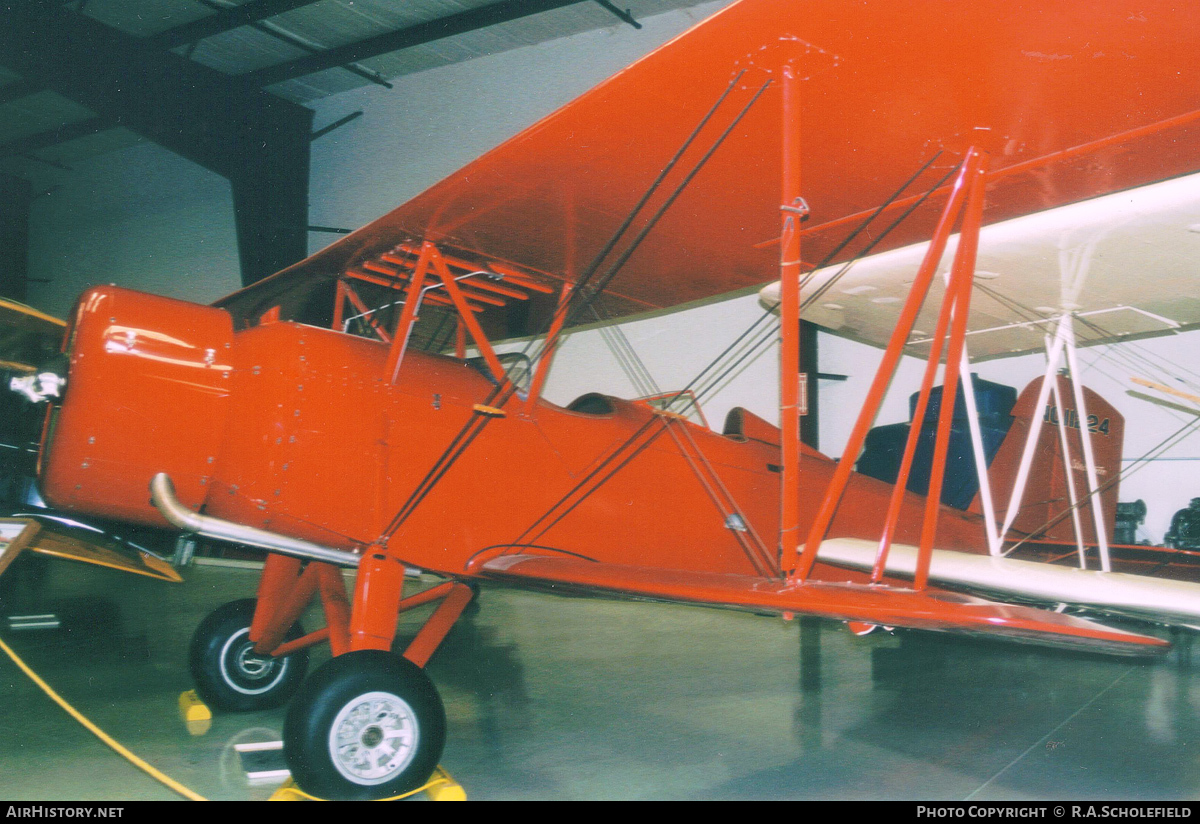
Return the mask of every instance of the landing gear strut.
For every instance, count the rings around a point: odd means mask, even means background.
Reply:
[[[283,734],[284,755],[295,781],[304,792],[324,798],[373,799],[396,796],[423,786],[437,767],[446,737],[446,718],[439,695],[423,668],[476,592],[467,584],[452,580],[404,597],[405,567],[400,560],[381,550],[368,553],[360,562],[353,604],[348,597],[340,569],[317,561],[306,563],[276,554],[269,554],[256,600],[237,601],[220,608],[202,623],[192,644],[192,667],[198,691],[212,705],[226,709],[255,709],[278,705],[295,693],[286,716]],[[401,656],[391,651],[399,613],[427,604],[437,605]],[[296,621],[317,592],[325,611],[326,627],[305,636]],[[334,657],[303,682],[307,646],[328,640]]]

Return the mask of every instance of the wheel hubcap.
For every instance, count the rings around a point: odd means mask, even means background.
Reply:
[[[385,692],[371,692],[359,696],[344,706],[335,719],[330,732],[329,742],[333,763],[341,774],[352,782],[362,785],[386,783],[407,768],[415,756],[419,739],[419,730],[416,716],[410,705],[398,696]]]
[[[237,652],[237,665],[240,672],[251,679],[260,679],[269,673],[271,661],[268,657],[256,655],[253,651],[253,645],[247,643]]]
[[[249,695],[256,695],[270,690],[282,679],[288,664],[287,659],[277,659],[255,653],[253,644],[248,637],[249,629],[245,628],[234,634],[225,642],[221,652],[222,669],[225,681],[230,687],[238,692]]]

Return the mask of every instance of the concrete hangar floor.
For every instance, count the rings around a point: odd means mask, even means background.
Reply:
[[[472,799],[920,799],[928,800],[1181,799],[1200,796],[1200,678],[1185,636],[1167,657],[1151,660],[1112,658],[924,634],[852,636],[842,625],[669,605],[581,599],[484,586],[478,609],[463,617],[428,666],[447,709],[449,731],[442,764]],[[237,745],[278,740],[284,710],[215,716],[206,734],[190,735],[179,713],[179,695],[191,687],[186,662],[188,638],[203,616],[225,601],[253,595],[258,570],[198,563],[185,571],[185,584],[175,585],[57,561],[35,586],[9,587],[0,614],[55,613],[59,628],[15,631],[5,619],[0,635],[49,685],[112,737],[174,780],[211,800],[269,799],[281,778],[251,779]],[[0,798],[11,801],[175,799],[181,797],[122,759],[48,699],[6,656],[0,659]],[[413,632],[422,615],[404,619],[399,633]],[[320,626],[319,615],[309,614],[306,627]]]

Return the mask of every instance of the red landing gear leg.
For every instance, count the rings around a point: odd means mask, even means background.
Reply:
[[[446,729],[445,711],[437,692],[423,668],[474,594],[467,585],[450,581],[404,599],[404,565],[381,548],[372,548],[361,559],[349,625],[349,650],[322,666],[303,684],[290,705],[283,729],[284,753],[294,780],[305,792],[322,798],[375,799],[397,796],[423,786],[437,767],[444,745]],[[402,655],[391,652],[399,613],[440,600],[440,602]]]
[[[340,571],[330,565],[316,562],[305,565],[297,559],[271,554],[267,559],[256,599],[243,599],[224,604],[204,619],[194,633],[189,650],[189,665],[197,693],[206,704],[225,711],[253,711],[276,707],[286,702],[302,683],[308,664],[307,647],[324,640],[337,628],[338,597],[345,607],[340,612],[348,613],[348,604]],[[322,593],[330,628],[306,635],[298,620],[319,587]],[[344,640],[348,618],[342,618],[340,635]]]

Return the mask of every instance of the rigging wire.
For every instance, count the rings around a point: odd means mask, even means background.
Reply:
[[[637,444],[659,417],[648,418],[627,440],[614,449],[583,478],[522,533],[513,543],[519,544],[545,521],[554,518],[529,539],[535,542],[564,518],[588,497],[627,465],[663,433],[661,428]],[[866,255],[948,179],[959,167],[955,166],[933,187],[926,192],[880,235],[858,253],[856,259]],[[676,397],[684,396],[733,349],[764,320],[772,315],[772,310],[767,310],[720,355],[697,375]],[[621,461],[592,486],[581,494],[579,499],[567,506],[568,501],[616,460]],[[888,200],[893,202],[936,158],[936,154]],[[882,212],[886,204],[868,217],[869,221]],[[565,510],[554,517],[555,510],[566,505]],[[837,277],[845,273],[852,261],[844,267]],[[866,228],[866,221],[855,232],[860,232]],[[622,453],[628,450],[630,454],[621,459]],[[698,392],[694,394],[698,403],[701,397]],[[709,382],[707,389],[715,385]]]
[[[854,264],[870,253],[879,243],[931,196],[943,186],[961,167],[961,163],[952,167],[937,182],[934,186],[926,191],[903,211],[880,235],[875,238],[854,258],[848,261],[827,281],[823,284],[801,304],[801,310],[818,300],[850,270]]]
[[[735,128],[772,83],[772,79],[767,79],[693,167],[676,188],[608,269],[590,293],[583,298],[582,304],[565,317],[569,326],[604,290],[657,224],[661,218],[725,141]],[[577,286],[576,294],[581,293]]]
[[[632,225],[638,214],[648,203],[650,199],[698,137],[701,132],[737,85],[745,73],[744,68],[735,75],[722,93],[702,118],[674,155],[663,168],[622,222],[576,282],[572,296],[572,300],[581,294],[592,277]],[[760,89],[735,120],[730,129],[734,126],[756,101],[770,83],[769,79]],[[709,155],[725,140],[724,134],[710,150]],[[696,171],[707,161],[707,154],[698,165]],[[602,285],[596,293],[603,290]]]
[[[1092,334],[1078,336],[1084,344],[1098,345],[1107,343],[1104,354],[1098,355],[1091,365],[1106,357],[1114,362],[1120,362],[1136,371],[1147,370],[1191,386],[1197,385],[1179,378],[1171,369],[1175,369],[1190,375],[1200,382],[1200,374],[1181,364],[1153,354],[1142,347],[1135,346],[1133,341],[1119,341],[1121,335],[1097,322],[1090,317],[1076,314],[1073,319]],[[1058,322],[1059,316],[1039,312],[991,287],[975,282],[976,288],[1022,318],[1023,322],[1048,325]]]
[[[760,348],[775,337],[776,331],[773,325],[767,325],[765,334],[759,327],[774,315],[773,309],[766,309],[759,316],[742,334],[700,372],[688,385],[687,389],[693,389],[698,399],[707,394]],[[804,278],[806,283],[867,228],[869,224],[902,195],[937,159],[942,154],[939,150],[835,248],[826,255]],[[957,165],[942,178],[895,221],[850,260],[835,277],[839,277],[847,271],[849,266],[866,255],[886,238],[888,234],[922,202],[934,192],[958,169]],[[721,361],[743,345],[747,338],[753,339],[741,356],[726,369],[715,377],[706,377],[708,373],[717,369]],[[806,301],[801,307],[807,306],[810,301]]]
[[[716,369],[720,361],[740,347],[748,337],[754,339],[742,356],[725,371],[695,390],[698,396],[721,383],[729,373],[736,369],[748,358],[758,356],[754,353],[775,337],[775,328],[771,325],[767,326],[765,335],[757,328],[773,316],[773,309],[766,309],[745,331],[694,378],[689,387],[698,384],[708,372]],[[852,242],[881,214],[893,203],[941,156],[942,152],[938,151],[862,222],[804,276],[802,287],[807,284],[816,273],[826,266]],[[881,242],[897,225],[897,221],[858,253],[850,262],[860,259]],[[936,190],[950,175],[946,175],[917,202],[921,202]],[[911,208],[903,214],[902,219],[912,212]],[[844,267],[839,277],[848,269]],[[957,170],[957,164],[949,174]]]
[[[738,523],[740,528],[732,528],[733,537],[760,575],[770,576],[776,574],[770,551],[746,513],[728,489],[699,445],[687,423],[676,421],[667,410],[680,395],[677,394],[666,400],[663,418],[664,426],[697,479],[727,524]],[[601,334],[610,350],[626,372],[637,391],[645,398],[666,395],[619,325],[601,326]],[[592,314],[599,321],[611,320],[607,313],[593,306]]]
[[[1155,354],[1131,341],[1126,342],[1119,350],[1114,348],[1120,336],[1089,319],[1077,317],[1083,324],[1097,333],[1096,342],[1109,341],[1103,353],[1098,355],[1093,363],[1110,356],[1113,361],[1124,359],[1125,365],[1135,371],[1142,370],[1158,374],[1166,381],[1171,380],[1180,382],[1195,390],[1198,384],[1180,377],[1178,373],[1184,373],[1200,381],[1200,375],[1183,364]]]
[[[684,144],[659,175],[637,205],[576,285],[571,300],[558,309],[550,321],[549,328],[557,321],[559,313],[564,313],[567,320],[576,317],[596,300],[648,234],[771,84],[771,78],[764,82],[676,187],[666,201],[651,217],[629,246],[607,270],[596,285],[581,297],[579,305],[572,311],[569,307],[581,293],[611,250],[636,219],[636,213],[647,204],[651,196],[694,141],[740,79],[739,73],[706,114]],[[390,539],[487,425],[491,416],[473,415],[443,452],[376,541],[380,545]],[[502,408],[516,391],[511,381],[504,381],[489,394],[486,405]],[[548,339],[530,362],[536,362],[547,351]]]
[[[843,264],[837,272],[812,295],[801,303],[802,311],[820,297],[849,271],[853,265],[867,255],[950,178],[959,168],[960,163],[954,167],[916,200],[852,259]],[[696,389],[697,400],[708,394],[748,358],[755,354],[755,350],[774,340],[775,328],[768,325],[768,335],[759,335],[752,348],[746,351],[720,374],[708,380],[703,389]],[[895,200],[917,178],[915,176],[907,181],[903,188],[897,191],[890,200]],[[773,309],[767,309],[755,322],[754,327],[773,314]],[[812,272],[818,271],[830,261],[828,255]],[[923,172],[937,158],[936,154],[918,173]],[[868,220],[872,219],[883,211],[881,206]]]

